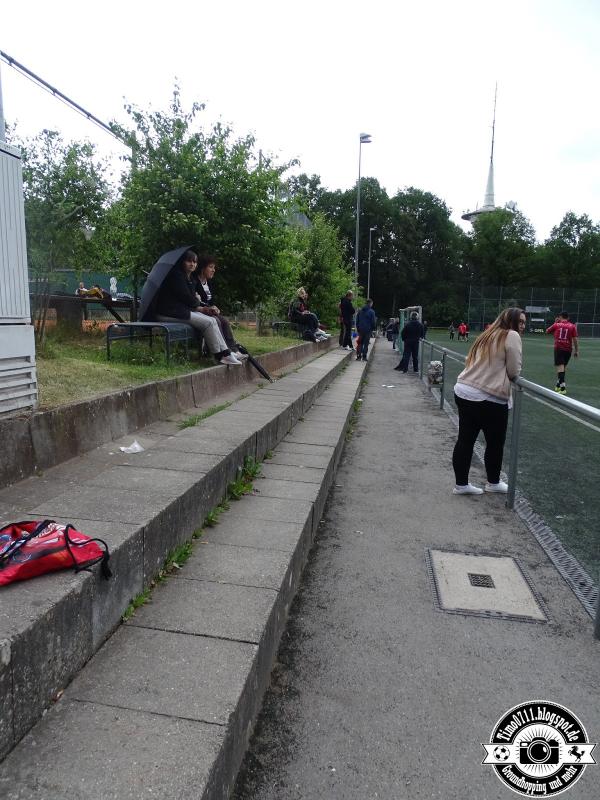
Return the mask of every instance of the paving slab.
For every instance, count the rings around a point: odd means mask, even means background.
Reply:
[[[276,592],[272,589],[204,581],[187,578],[185,565],[179,574],[181,579],[168,581],[154,589],[150,600],[136,612],[127,625],[146,628],[255,643],[259,642],[275,600]]]
[[[252,519],[269,520],[278,522],[289,519],[305,520],[312,509],[312,503],[303,501],[288,501],[276,498],[261,497],[250,495],[242,498],[239,503],[235,503],[227,513],[229,518],[247,520]]]
[[[265,477],[260,477],[254,480],[254,489],[253,494],[263,497],[267,497],[298,500],[305,500],[313,503],[317,498],[321,483],[304,482],[293,480],[277,479]]]
[[[64,517],[75,517],[83,519],[93,519],[142,525],[153,519],[171,500],[170,495],[161,495],[150,491],[136,492],[125,489],[110,489],[110,503],[96,487],[84,485],[58,495],[30,509],[38,519],[53,518],[58,515]]]
[[[216,544],[225,544],[253,548],[262,548],[272,551],[277,551],[288,554],[294,551],[303,535],[306,523],[300,520],[287,522],[273,521],[257,518],[246,518],[242,515],[243,525],[240,525],[240,515],[233,516],[228,513],[221,517],[218,525],[205,530],[202,540]],[[309,527],[313,527],[311,518]]]
[[[327,452],[312,451],[312,453],[300,452],[296,452],[294,449],[281,451],[278,447],[272,458],[268,460],[268,466],[292,466],[311,467],[321,469],[327,469],[332,459],[334,450],[332,446]]]
[[[126,625],[119,629],[106,643],[65,691],[66,699],[90,702],[225,725],[238,702],[256,655],[256,645],[247,643],[138,627]]]
[[[185,565],[185,577],[181,571],[176,571],[173,576],[176,579],[193,579],[234,584],[241,586],[263,587],[276,590],[280,589],[289,564],[289,559],[286,552],[248,546],[243,547],[226,544],[216,544],[203,538],[198,541],[195,552]]]
[[[225,727],[167,715],[141,712],[99,704],[63,700],[52,708],[36,729],[24,738],[23,747],[28,756],[15,753],[0,766],[0,796],[5,800],[136,800],[145,797],[156,797],[162,800],[198,800],[198,786],[211,785],[211,773],[226,736]],[[82,753],[90,754],[82,765]]]
[[[264,463],[262,467],[261,474],[264,478],[276,479],[290,481],[296,481],[304,483],[316,484],[320,485],[326,477],[327,469],[300,465],[295,466],[280,464]]]

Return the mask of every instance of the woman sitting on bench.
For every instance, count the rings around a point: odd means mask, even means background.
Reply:
[[[197,267],[197,254],[189,249],[171,270],[160,287],[157,297],[156,314],[157,320],[161,322],[185,322],[201,332],[209,350],[218,362],[225,365],[240,365],[241,361],[235,356],[227,346],[219,327],[216,318],[203,313],[195,291],[195,283],[192,276]]]
[[[288,315],[290,321],[300,326],[303,330],[303,336],[313,341],[322,341],[331,337],[319,327],[319,321],[316,315],[308,309],[308,295],[304,287],[300,287],[297,291],[297,295],[290,305]]]
[[[199,255],[197,269],[193,276],[196,282],[195,288],[200,307],[199,311],[216,320],[228,348],[235,353],[236,358],[244,360],[247,356],[239,352],[239,346],[234,337],[228,319],[222,315],[220,310],[214,303],[214,297],[208,282],[213,278],[216,271],[216,258],[211,255]]]

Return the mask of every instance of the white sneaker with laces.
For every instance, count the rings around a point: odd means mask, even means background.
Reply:
[[[470,484],[458,486],[457,484],[453,490],[453,494],[460,495],[482,495],[484,490],[480,488],[469,483]]]
[[[240,361],[244,361],[248,359],[248,354],[246,353],[242,353],[236,350],[233,354],[235,358],[236,358]]]
[[[508,484],[503,481],[498,482],[500,483],[493,484],[489,483],[489,482],[485,484],[484,491],[491,493],[502,493],[504,494],[508,492]]]
[[[229,365],[241,365],[242,362],[232,353],[221,358],[219,362],[220,364]]]

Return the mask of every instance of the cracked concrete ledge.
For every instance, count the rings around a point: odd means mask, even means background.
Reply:
[[[153,591],[150,602],[119,628],[75,678],[62,697],[0,765],[0,795],[7,800],[120,800],[144,798],[221,800],[230,794],[269,680],[280,637],[339,462],[365,365],[353,363],[322,391],[296,421],[265,464],[252,494],[233,504],[217,526],[206,531],[183,568]],[[264,390],[264,402],[296,401],[302,382],[301,372]],[[344,359],[332,354],[328,358],[342,365]],[[244,412],[230,410],[229,417]]]
[[[290,430],[318,399],[346,364],[348,354],[334,350],[203,421],[200,425],[179,430],[174,422],[158,421],[135,435],[146,449],[135,456],[119,452],[119,441],[103,445],[92,452],[0,491],[0,524],[21,519],[48,518],[71,523],[88,534],[105,539],[111,550],[112,579],[106,583],[95,573],[57,573],[3,588],[0,612],[0,756],[4,755],[26,734],[117,626],[131,599],[149,585],[170,550],[188,539],[222,498],[228,483],[234,479],[246,456],[261,460]]]
[[[228,391],[261,380],[251,365],[247,363],[240,368],[212,367],[158,382],[150,383],[47,410],[4,418],[0,417],[0,440],[4,445],[4,457],[0,463],[0,488],[4,487],[94,449],[102,444],[119,438],[155,421],[196,406],[200,406]],[[315,343],[307,342],[257,357],[257,361],[270,373],[275,374],[279,371],[314,357],[334,346],[333,338],[327,342]]]

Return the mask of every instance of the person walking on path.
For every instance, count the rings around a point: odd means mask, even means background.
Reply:
[[[394,369],[405,373],[408,371],[409,362],[412,357],[413,371],[418,373],[418,357],[419,343],[420,339],[424,338],[424,330],[423,325],[419,322],[417,312],[412,312],[409,320],[404,327],[400,335],[404,345],[402,358],[400,362]]]
[[[356,318],[356,325],[360,338],[360,350],[357,350],[357,360],[368,361],[368,350],[372,331],[376,329],[376,318],[375,313],[372,307],[374,302],[370,299],[367,299],[366,303],[358,312]]]
[[[340,305],[340,312],[343,334],[341,344],[342,347],[347,350],[352,350],[352,328],[355,311],[352,301],[353,297],[353,292],[349,289],[341,300]]]
[[[467,356],[465,369],[459,374],[454,389],[455,400],[459,417],[459,432],[452,459],[455,478],[454,494],[480,495],[484,492],[506,493],[509,487],[500,477],[511,395],[511,382],[520,375],[522,360],[522,337],[526,323],[525,313],[518,308],[510,308],[503,311],[489,328],[476,339]],[[484,461],[488,482],[483,489],[469,483],[469,474],[475,441],[482,430],[486,443]]]
[[[451,341],[454,340],[455,332],[455,328],[453,322],[448,326],[449,337]]]
[[[567,311],[562,311],[558,318],[546,331],[547,334],[554,334],[554,363],[556,370],[557,377],[555,391],[562,394],[566,394],[566,385],[565,381],[566,369],[572,353],[576,359],[579,355],[579,346],[577,330],[576,326],[569,321],[569,315]]]

